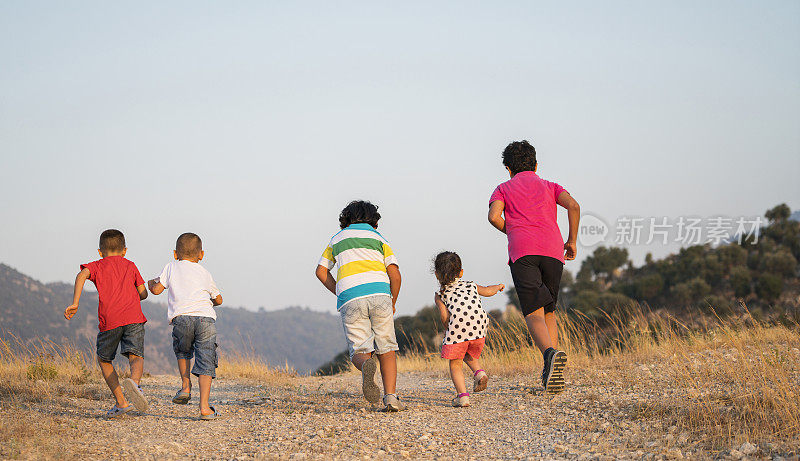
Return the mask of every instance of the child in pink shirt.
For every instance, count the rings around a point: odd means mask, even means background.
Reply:
[[[564,261],[574,259],[576,254],[576,241],[580,215],[580,206],[561,185],[540,178],[536,173],[537,165],[535,148],[524,140],[510,143],[503,152],[503,163],[510,175],[511,179],[499,185],[492,194],[490,200],[489,221],[496,228],[507,235],[508,241],[509,264],[514,285],[520,300],[520,306],[530,333],[536,345],[543,352],[544,364],[542,375],[542,383],[548,393],[562,392],[565,384],[563,373],[567,359],[566,354],[558,349],[558,331],[554,313]],[[569,236],[565,244],[557,223],[557,204],[568,210]]]

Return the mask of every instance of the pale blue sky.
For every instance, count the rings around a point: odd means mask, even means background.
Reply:
[[[53,2],[7,1],[0,4],[0,189],[4,225],[0,226],[0,261],[44,281],[71,281],[80,263],[95,258],[99,231],[118,227],[127,235],[130,256],[146,278],[155,276],[169,259],[177,234],[194,230],[204,238],[207,266],[219,283],[228,304],[274,309],[296,304],[334,312],[335,301],[313,277],[317,259],[337,227],[338,212],[350,199],[365,198],[379,204],[384,217],[379,228],[396,249],[404,279],[398,313],[411,313],[431,301],[435,287],[429,259],[442,248],[461,253],[467,277],[482,283],[509,282],[504,238],[486,223],[487,200],[495,185],[507,179],[499,154],[509,141],[526,137],[538,148],[541,176],[561,183],[579,200],[584,210],[612,222],[619,216],[755,215],[782,201],[800,208],[800,4],[796,1],[744,2],[573,2],[569,4],[522,2],[285,3],[247,2]],[[639,261],[647,249],[661,256],[668,248],[653,247],[632,252]],[[488,308],[503,306],[505,295],[485,301]],[[575,273],[578,261],[566,264]]]

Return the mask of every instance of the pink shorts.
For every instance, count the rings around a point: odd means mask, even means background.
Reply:
[[[457,359],[463,359],[467,353],[474,359],[478,359],[479,358],[485,343],[485,337],[479,339],[471,340],[453,344],[442,345],[441,350],[441,358],[452,360]]]

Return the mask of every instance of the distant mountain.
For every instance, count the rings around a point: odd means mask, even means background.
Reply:
[[[218,308],[217,330],[220,350],[223,354],[240,352],[260,357],[273,365],[288,365],[303,373],[313,370],[330,360],[346,348],[339,317],[295,307],[274,311],[253,312],[242,308],[228,308],[223,306]],[[97,292],[84,291],[78,313],[70,322],[63,318],[62,311],[72,300],[72,285],[64,283],[43,284],[4,264],[0,264],[0,334],[11,334],[23,341],[50,340],[58,343],[69,341],[82,349],[89,349],[93,351],[98,330],[97,309]],[[151,302],[152,296],[141,304],[147,318],[145,344],[145,369],[152,373],[175,372],[174,355],[172,348],[171,326],[167,322],[165,305]]]
[[[789,219],[791,220],[800,222],[800,210],[796,210],[790,215]]]

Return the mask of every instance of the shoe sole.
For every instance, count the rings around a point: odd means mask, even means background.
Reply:
[[[132,379],[127,378],[121,383],[127,397],[139,412],[145,412],[148,408],[148,402],[146,398]]]
[[[480,392],[486,389],[488,385],[488,375],[483,375],[481,379],[478,381],[474,383],[473,393],[474,392]]]
[[[545,391],[549,394],[554,394],[562,392],[565,387],[564,371],[567,361],[567,355],[562,351],[556,351],[554,354],[550,364],[550,368],[546,384],[545,385]]]
[[[381,392],[375,381],[377,369],[377,365],[374,358],[371,358],[365,362],[362,367],[362,391],[365,398],[371,404],[377,404],[380,400]]]

